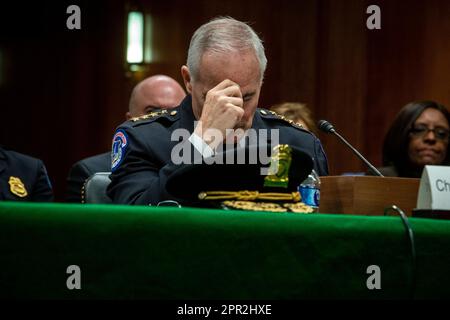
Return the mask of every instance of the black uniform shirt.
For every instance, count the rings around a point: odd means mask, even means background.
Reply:
[[[182,102],[179,107],[125,122],[119,126],[113,139],[111,183],[108,188],[108,195],[114,203],[127,204],[155,205],[162,200],[172,199],[165,189],[165,185],[168,175],[175,169],[171,156],[173,151],[177,155],[182,140],[186,150],[190,150],[192,155],[197,152],[187,139],[193,131],[195,118],[192,109],[191,98],[189,94]],[[257,109],[254,116],[252,129],[279,129],[279,143],[294,145],[309,155],[313,160],[314,168],[319,175],[328,175],[328,166],[326,157],[320,142],[313,134],[297,125],[286,120],[270,111],[262,109]],[[175,141],[171,141],[172,135],[176,129],[186,129],[175,135]],[[189,188],[188,180],[185,187]]]
[[[46,202],[53,201],[53,197],[52,188],[44,165],[42,161],[38,159],[12,151],[0,147],[0,200],[11,201],[23,201]]]

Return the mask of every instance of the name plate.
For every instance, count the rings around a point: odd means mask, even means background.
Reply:
[[[450,166],[430,166],[428,165],[424,167],[420,183],[417,204],[417,209],[422,210],[422,209],[431,210],[450,210]]]

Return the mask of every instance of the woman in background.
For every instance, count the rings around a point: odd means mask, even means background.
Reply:
[[[420,178],[425,165],[450,165],[450,159],[448,151],[449,141],[449,135],[450,113],[444,106],[432,101],[419,101],[409,103],[400,110],[389,130],[385,138],[383,148],[383,168],[379,168],[382,174],[386,176],[392,176],[416,178]]]
[[[270,109],[275,112],[285,117],[290,120],[302,125],[306,130],[310,131],[317,136],[318,130],[314,120],[313,119],[312,113],[306,105],[302,103],[297,103],[287,102],[272,106]]]

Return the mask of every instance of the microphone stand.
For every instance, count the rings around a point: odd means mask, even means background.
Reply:
[[[384,177],[379,170],[374,167],[370,162],[363,157],[361,153],[356,150],[351,144],[347,142],[345,138],[340,135],[336,130],[334,130],[330,131],[334,134],[345,144],[354,152],[356,156],[362,160],[369,168],[372,172],[376,174],[377,176]]]

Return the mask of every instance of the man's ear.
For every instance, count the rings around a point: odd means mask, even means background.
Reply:
[[[183,65],[181,68],[181,74],[187,91],[190,95],[192,93],[191,76],[189,70],[187,66]]]

